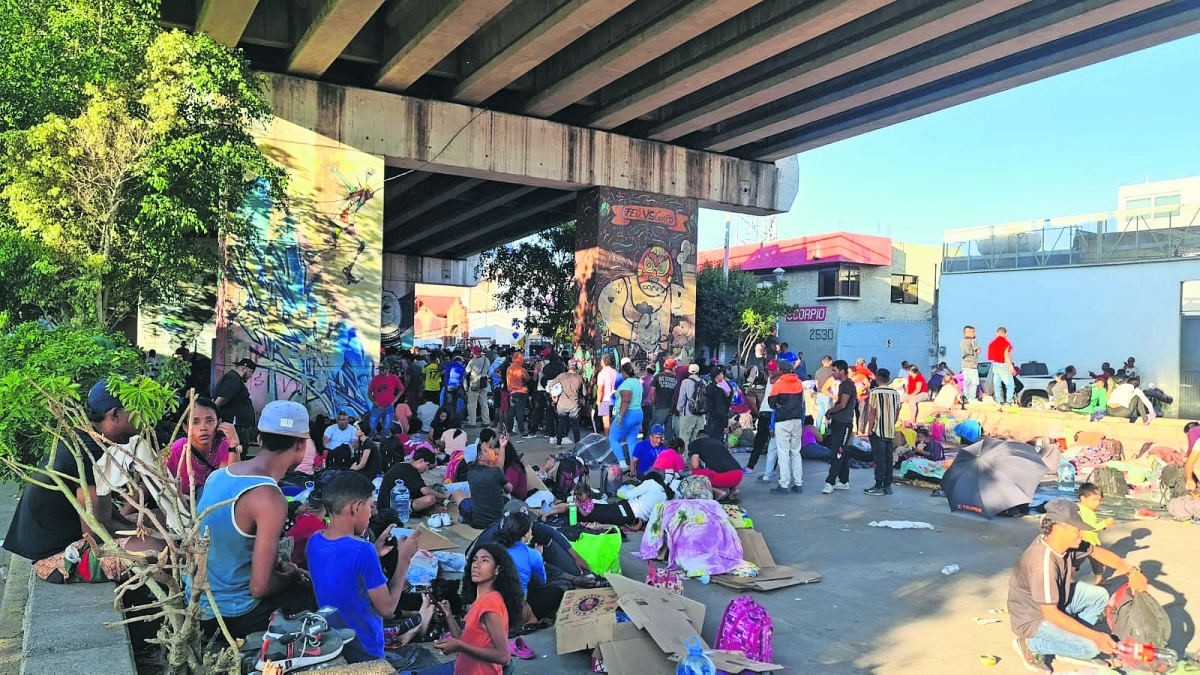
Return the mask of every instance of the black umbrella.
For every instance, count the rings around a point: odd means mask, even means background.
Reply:
[[[979,514],[990,520],[998,513],[1018,505],[1030,503],[1041,480],[1047,472],[1046,466],[1034,447],[1024,443],[987,438],[962,449],[942,479],[941,484],[952,512]]]

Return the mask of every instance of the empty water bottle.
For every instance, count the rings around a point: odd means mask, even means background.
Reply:
[[[305,503],[308,499],[315,487],[315,483],[312,481],[305,481],[305,489],[294,498],[294,501],[301,503]]]
[[[1059,492],[1068,493],[1076,493],[1076,483],[1075,485],[1076,471],[1074,465],[1067,459],[1063,457],[1057,470],[1057,487]]]
[[[407,486],[401,481],[397,481],[391,492],[391,503],[392,507],[397,513],[397,517],[401,524],[406,523],[410,516],[411,497]]]
[[[716,669],[712,661],[704,654],[703,647],[697,636],[689,636],[685,643],[689,653],[680,661],[676,671],[676,675],[715,675]]]
[[[956,564],[946,565],[940,572],[945,575],[952,575],[960,571],[960,567]]]

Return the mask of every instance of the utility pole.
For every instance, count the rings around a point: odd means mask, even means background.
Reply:
[[[729,270],[730,240],[731,214],[727,212],[726,216],[725,229],[723,267],[724,277],[728,280]]]

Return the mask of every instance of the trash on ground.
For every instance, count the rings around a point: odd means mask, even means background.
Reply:
[[[973,617],[973,621],[978,625],[985,625],[992,624],[1001,623],[1001,620],[993,618],[991,619],[980,617]]]
[[[956,564],[952,564],[942,568],[941,573],[945,575],[952,575],[960,571],[960,567]]]
[[[924,529],[933,530],[937,529],[929,523],[917,521],[896,521],[887,520],[883,521],[873,521],[868,524],[872,527],[879,527],[895,529]]]

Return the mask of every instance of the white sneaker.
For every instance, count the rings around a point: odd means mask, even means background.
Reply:
[[[620,461],[619,464],[620,470],[623,472],[628,471],[629,466],[628,466],[627,462],[623,461]]]
[[[830,494],[834,491],[834,486],[830,484],[826,483],[822,490],[822,494]]]
[[[831,487],[837,490],[850,490],[849,482],[840,482]]]

